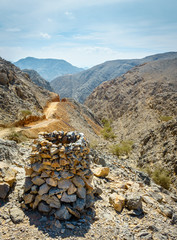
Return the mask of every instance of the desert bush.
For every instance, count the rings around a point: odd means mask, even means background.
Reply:
[[[22,134],[21,132],[17,132],[13,129],[12,128],[11,133],[9,133],[6,137],[6,139],[15,141],[15,142],[19,143],[23,142],[27,140],[27,137]]]
[[[173,119],[173,117],[172,116],[162,115],[160,117],[161,122],[162,121],[163,121],[167,122]]]
[[[114,133],[113,132],[111,125],[112,121],[111,123],[111,120],[103,119],[102,122],[104,124],[103,131],[102,129],[101,133],[104,138],[104,139],[108,140],[109,139],[114,139],[116,137]]]
[[[28,117],[27,116],[32,114],[30,110],[21,110],[21,116],[24,118]]]
[[[129,155],[130,151],[131,153],[133,142],[131,141],[123,141],[118,144],[112,145],[110,148],[111,152],[115,155],[119,157],[119,156],[124,155]]]
[[[159,166],[155,166],[154,168],[149,166],[146,166],[142,168],[139,168],[139,170],[148,174],[152,179],[155,183],[161,186],[166,189],[169,189],[170,187],[171,182],[171,178],[169,172],[163,168]]]
[[[169,189],[171,183],[171,179],[167,170],[157,167],[159,168],[155,168],[151,175],[152,175],[152,178],[155,183],[161,186],[166,189]]]

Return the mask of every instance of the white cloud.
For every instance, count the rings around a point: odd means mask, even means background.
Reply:
[[[20,32],[22,30],[18,28],[9,28],[5,30],[8,32]]]
[[[44,33],[42,32],[41,31],[40,36],[45,39],[50,39],[51,37],[48,33]]]

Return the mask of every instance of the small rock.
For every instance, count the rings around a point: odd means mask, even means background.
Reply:
[[[70,215],[65,205],[62,205],[60,209],[55,212],[55,217],[60,220],[69,220],[71,217],[71,213]]]
[[[93,172],[96,177],[106,177],[109,173],[110,169],[107,167],[99,167],[101,168],[97,168],[93,170]]]
[[[43,179],[38,176],[37,176],[33,178],[32,179],[33,184],[40,186],[41,185],[45,182]]]
[[[79,189],[78,187],[76,194],[77,192],[78,197],[84,199],[86,198],[86,189],[84,187],[80,187]]]
[[[54,224],[55,227],[61,229],[62,227],[62,225],[59,220],[56,220]]]
[[[48,204],[47,204],[44,202],[40,202],[38,206],[38,210],[41,212],[45,213],[49,213],[51,209]]]
[[[71,202],[75,202],[76,200],[76,195],[72,194],[74,195],[69,195],[65,192],[64,192],[61,198],[61,201],[64,202],[70,203]]]
[[[24,194],[24,198],[23,196],[25,203],[25,204],[29,204],[29,203],[33,202],[33,201],[35,197],[35,195],[31,194],[26,194],[25,196]]]
[[[73,182],[75,186],[79,188],[80,187],[84,187],[85,185],[85,184],[82,178],[78,176],[76,176],[72,178],[72,182]]]
[[[76,227],[74,225],[70,223],[66,223],[66,227],[69,229],[74,229]]]
[[[51,186],[56,187],[57,185],[57,181],[51,178],[47,178],[46,181],[47,184]]]
[[[86,200],[84,199],[77,198],[76,202],[73,204],[74,209],[79,210],[77,211],[82,212],[83,211],[86,204]]]
[[[77,189],[72,182],[68,189],[67,193],[70,195],[76,192],[77,190]]]
[[[69,188],[71,185],[72,184],[70,180],[68,179],[64,180],[60,180],[58,183],[58,188],[61,188],[65,190],[69,189]]]
[[[137,193],[133,193],[126,196],[126,207],[130,210],[142,209],[142,197],[137,195]]]
[[[109,200],[109,201],[113,206],[116,211],[121,212],[125,204],[125,198],[122,196],[115,193],[114,193],[110,195]]]
[[[160,212],[161,214],[170,218],[172,218],[173,212],[174,211],[170,208],[166,206],[161,205],[159,206]]]
[[[24,217],[24,213],[21,209],[17,207],[14,207],[10,209],[10,216],[12,220],[15,224],[18,223],[22,222]]]
[[[68,206],[67,205],[67,209],[69,212],[70,213],[76,217],[76,218],[80,218],[80,213],[76,210]]]
[[[38,194],[41,195],[42,195],[48,192],[50,188],[46,183],[40,186]]]
[[[9,184],[4,182],[5,183],[0,183],[0,198],[5,199],[7,196],[10,189],[10,185]]]
[[[31,182],[31,177],[26,177],[25,180],[24,191],[26,192],[30,190],[33,184],[32,180]]]
[[[174,224],[176,224],[177,226],[177,214],[175,212],[172,217],[171,223]]]

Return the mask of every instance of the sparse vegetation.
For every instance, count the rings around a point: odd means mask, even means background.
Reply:
[[[118,144],[112,145],[110,148],[111,152],[115,155],[119,157],[120,156],[125,155],[129,155],[129,153],[130,153],[132,149],[133,141],[123,141]]]
[[[98,141],[95,139],[91,141],[90,142],[90,147],[91,149],[95,149],[98,145]]]
[[[171,178],[169,172],[163,168],[159,166],[155,166],[154,168],[147,166],[143,168],[140,168],[140,170],[147,173],[152,179],[155,183],[161,186],[166,189],[169,189],[170,187],[171,182]]]
[[[172,116],[162,115],[160,117],[161,122],[162,121],[163,121],[167,122],[173,119],[173,117]]]
[[[6,139],[15,141],[15,142],[19,143],[23,142],[27,140],[27,137],[22,134],[21,132],[16,132],[12,127],[11,133],[10,134],[6,136]]]
[[[156,168],[152,173],[152,178],[155,183],[161,186],[166,189],[169,189],[171,183],[171,179],[169,175],[168,171],[167,171],[162,168]]]
[[[21,112],[21,116],[24,118],[28,117],[27,116],[32,114],[30,110],[22,110]]]
[[[111,120],[103,119],[102,122],[104,125],[104,127],[102,131],[101,132],[101,133],[104,138],[104,139],[108,140],[109,139],[115,139],[116,136],[113,132],[111,125],[112,121]]]

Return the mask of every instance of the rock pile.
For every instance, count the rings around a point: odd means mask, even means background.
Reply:
[[[26,177],[24,200],[25,204],[34,209],[38,208],[39,211],[45,214],[53,215],[53,213],[58,220],[69,220],[72,215],[78,218],[88,208],[92,206],[94,202],[93,193],[93,188],[91,184],[93,174],[90,169],[89,149],[88,144],[82,133],[72,132],[65,133],[62,131],[59,132],[55,131],[54,132],[41,134],[39,138],[33,142],[33,151],[30,158],[31,164],[30,168],[27,173],[31,176]]]

